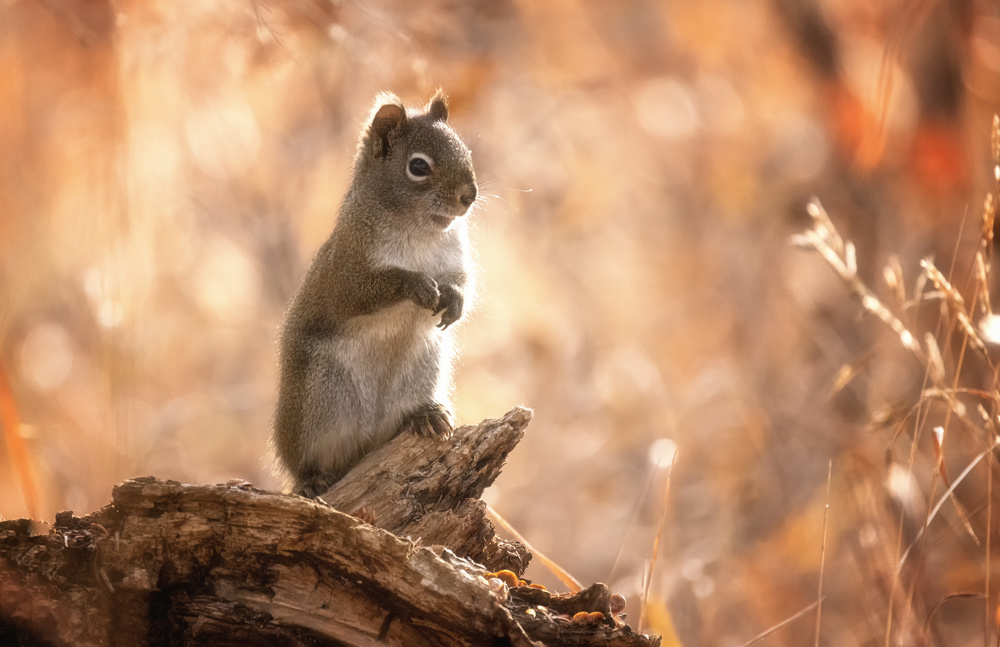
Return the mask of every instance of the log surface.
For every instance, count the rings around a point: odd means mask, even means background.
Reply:
[[[60,512],[49,532],[36,534],[37,524],[26,520],[0,522],[0,644],[97,646],[102,645],[447,645],[658,645],[660,640],[635,634],[608,610],[609,591],[600,583],[574,595],[499,585],[483,565],[448,548],[450,542],[468,555],[488,555],[472,543],[484,537],[484,525],[450,533],[434,525],[442,519],[478,524],[476,497],[496,477],[506,455],[520,438],[531,412],[517,408],[502,419],[459,430],[452,445],[400,436],[395,452],[420,449],[408,463],[431,478],[430,482],[381,471],[397,454],[363,468],[376,478],[360,491],[364,480],[353,474],[330,493],[329,499],[369,506],[386,522],[412,532],[409,539],[366,523],[319,500],[261,491],[242,481],[219,485],[187,485],[148,477],[130,480],[114,487],[111,504],[83,518]],[[434,465],[455,455],[470,461],[463,476],[439,474]],[[590,611],[589,621],[574,621],[571,614]],[[505,549],[516,555],[525,550],[519,544]],[[490,525],[487,541],[499,545]],[[372,494],[381,490],[397,504]]]
[[[521,576],[528,564],[531,554],[519,543],[498,538],[492,523],[486,517],[486,506],[480,499],[483,492],[499,475],[507,456],[521,440],[533,414],[529,408],[516,407],[500,419],[488,419],[477,425],[460,427],[448,438],[426,438],[407,433],[399,436],[367,456],[349,473],[334,485],[322,498],[338,509],[351,513],[363,508],[374,516],[376,525],[400,536],[413,538],[426,545],[444,545],[460,556],[468,557],[492,570],[508,569]]]

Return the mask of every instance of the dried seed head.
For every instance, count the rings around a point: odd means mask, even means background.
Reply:
[[[942,356],[938,345],[936,339],[932,333],[929,332],[925,334],[925,343],[927,350],[928,369],[931,377],[934,382],[939,382],[943,380],[945,376],[945,370]]]
[[[904,279],[901,264],[897,255],[891,255],[886,265],[883,269],[883,275],[887,285],[893,292],[898,303],[903,304],[906,300]]]

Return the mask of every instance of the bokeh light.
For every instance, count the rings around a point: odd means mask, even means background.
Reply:
[[[582,581],[607,581],[629,599],[630,621],[637,618],[641,587],[659,541],[646,617],[651,630],[672,631],[684,645],[741,645],[814,603],[825,536],[823,642],[840,645],[883,644],[892,578],[915,582],[911,622],[894,625],[895,636],[921,636],[928,612],[950,593],[985,590],[987,471],[975,471],[956,493],[977,539],[970,538],[955,507],[943,506],[920,570],[897,570],[895,547],[917,532],[942,478],[929,434],[908,446],[913,427],[894,427],[921,393],[923,374],[818,257],[788,243],[810,225],[806,204],[816,194],[856,249],[859,276],[883,298],[914,296],[922,258],[971,277],[984,195],[994,187],[989,127],[1000,108],[1000,20],[989,3],[882,3],[694,0],[429,2],[300,2],[284,4],[99,0],[83,3],[0,2],[0,367],[10,380],[46,520],[65,508],[84,514],[105,505],[116,481],[146,474],[196,483],[244,479],[269,490],[283,486],[268,458],[267,439],[277,392],[277,340],[282,314],[317,249],[329,234],[349,180],[358,132],[378,91],[389,90],[420,106],[441,86],[450,97],[450,121],[472,149],[482,196],[471,218],[479,274],[477,301],[459,330],[453,407],[460,422],[473,423],[524,403],[536,416],[487,498],[524,536]],[[934,644],[981,644],[984,622],[949,602],[934,612]],[[0,444],[0,516],[13,519],[28,513],[8,451]],[[944,438],[946,475],[958,474],[978,454],[971,431],[954,428]],[[769,644],[813,644],[812,614],[769,636]],[[900,309],[919,334],[935,330],[936,319],[909,304]],[[1000,336],[993,314],[973,323],[992,345]],[[555,589],[560,584],[536,562],[527,575]],[[892,258],[899,269],[887,285],[882,269]]]

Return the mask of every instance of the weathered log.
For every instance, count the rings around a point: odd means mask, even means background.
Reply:
[[[486,536],[467,529],[452,535],[435,525],[446,518],[472,525],[478,505],[458,492],[477,495],[496,475],[511,444],[496,439],[512,435],[518,440],[531,414],[518,408],[500,421],[487,421],[477,427],[457,430],[454,447],[442,444],[436,461],[455,454],[478,459],[461,469],[480,476],[440,475],[421,453],[439,442],[400,437],[383,464],[391,464],[397,451],[419,450],[409,464],[444,479],[434,485],[384,473],[370,465],[358,467],[379,476],[371,485],[398,498],[415,522],[372,493],[343,501],[363,504],[395,527],[421,530],[424,545],[372,526],[321,501],[261,491],[243,482],[202,487],[142,477],[115,486],[110,505],[83,518],[60,512],[49,532],[35,535],[31,521],[0,522],[0,644],[36,645],[516,645],[656,645],[660,640],[637,635],[609,611],[609,590],[599,583],[576,595],[559,595],[521,586],[508,590],[481,565],[446,548],[450,541],[474,555],[473,538]],[[362,482],[343,482],[341,495]]]
[[[508,569],[521,576],[530,561],[530,553],[518,542],[504,540],[496,536],[495,527],[486,517],[486,506],[480,499],[483,492],[498,476],[509,452],[519,443],[532,416],[531,409],[517,407],[498,420],[486,420],[478,425],[459,427],[450,437],[430,439],[404,433],[369,455],[321,498],[340,510],[353,513],[362,508],[374,517],[376,525],[402,537],[410,537],[426,545],[444,545],[461,557],[468,557],[492,570]]]

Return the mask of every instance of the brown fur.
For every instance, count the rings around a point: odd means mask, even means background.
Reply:
[[[278,460],[291,477],[296,491],[315,495],[340,478],[367,453],[406,428],[420,433],[446,433],[452,428],[446,400],[450,385],[451,325],[461,317],[465,303],[470,300],[470,267],[465,215],[478,193],[469,151],[447,123],[448,107],[440,91],[422,112],[408,111],[394,95],[380,95],[357,148],[353,178],[332,234],[318,252],[286,314],[281,339],[281,375],[272,441]],[[411,162],[415,155],[429,162]]]

